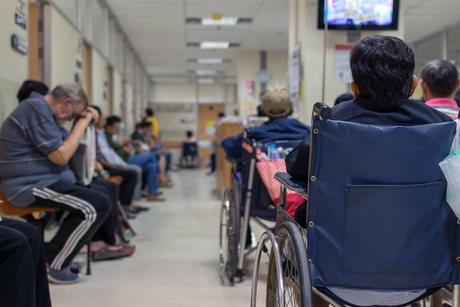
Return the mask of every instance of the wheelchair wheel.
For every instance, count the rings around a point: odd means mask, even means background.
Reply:
[[[233,283],[236,274],[238,261],[238,249],[240,225],[240,213],[238,196],[238,192],[233,189],[230,190],[224,189],[222,200],[220,227],[220,244],[219,248],[220,266],[221,273]]]
[[[270,256],[267,281],[267,285],[266,306],[295,306],[312,307],[311,296],[311,286],[310,277],[308,271],[308,267],[306,247],[299,230],[293,222],[286,222],[281,225],[277,231],[276,235],[279,247],[281,266],[277,266],[276,259],[272,252]],[[284,283],[283,297],[284,301],[280,303],[278,293],[280,286],[278,280],[278,275],[281,275]],[[283,272],[278,272],[277,267],[281,267]]]

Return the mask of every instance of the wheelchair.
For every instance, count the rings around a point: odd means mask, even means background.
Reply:
[[[199,167],[200,163],[199,155],[198,151],[198,147],[196,142],[188,143],[184,142],[182,145],[182,154],[180,158],[179,163],[180,167],[185,168],[195,168]]]
[[[456,123],[452,122],[417,126],[399,126],[355,123],[330,119],[332,110],[322,103],[316,103],[313,110],[308,184],[291,179],[287,173],[278,173],[274,176],[281,184],[281,204],[277,206],[276,234],[268,230],[262,234],[257,247],[251,292],[251,306],[257,306],[257,291],[264,288],[264,284],[259,285],[260,258],[270,244],[266,291],[266,306],[312,306],[313,293],[333,306],[354,306],[363,304],[338,295],[335,289],[344,289],[356,293],[360,291],[413,291],[426,288],[425,293],[401,302],[398,306],[408,306],[417,302],[428,303],[432,306],[460,306],[459,268],[460,258],[460,222],[446,202],[446,181],[438,164],[448,155],[456,132]],[[283,209],[287,189],[294,191],[307,200],[306,228],[299,226]],[[384,302],[365,303],[368,306],[385,306]]]
[[[269,144],[261,144],[249,139],[245,137],[243,141],[243,150],[242,159],[237,161],[232,161],[231,187],[223,189],[220,219],[219,236],[219,261],[221,276],[233,284],[237,277],[241,283],[245,274],[244,269],[244,258],[256,249],[251,245],[253,233],[250,230],[249,222],[252,221],[260,226],[264,229],[271,229],[270,223],[274,223],[276,219],[276,210],[268,191],[261,178],[256,166],[260,159],[257,153],[266,152],[270,144],[275,144],[276,148],[281,147],[288,152],[297,145],[299,141],[284,140],[272,142]]]

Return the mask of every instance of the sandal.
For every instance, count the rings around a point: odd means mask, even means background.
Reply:
[[[107,260],[111,259],[115,259],[128,256],[134,253],[134,248],[133,246],[129,247],[123,245],[119,245],[120,249],[116,250],[110,250],[109,251],[108,246],[103,247],[103,248],[97,251],[92,252],[92,260],[95,261]]]

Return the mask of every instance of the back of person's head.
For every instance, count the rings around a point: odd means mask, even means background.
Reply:
[[[67,98],[71,98],[72,99],[74,103],[84,103],[86,107],[88,104],[88,98],[81,85],[77,83],[65,83],[57,86],[52,90],[50,94],[54,99],[59,100]]]
[[[25,80],[18,91],[16,98],[17,97],[19,103],[24,100],[28,98],[31,94],[32,92],[36,92],[42,95],[46,95],[48,93],[49,89],[47,85],[41,82],[33,80]]]
[[[139,128],[144,129],[150,129],[152,126],[152,124],[153,123],[144,121],[139,123]]]
[[[153,117],[155,114],[153,109],[152,108],[149,108],[145,109],[145,112],[148,117]]]
[[[354,98],[353,94],[349,93],[345,93],[343,94],[342,94],[336,98],[334,105],[336,105],[342,102],[347,101],[353,100]]]
[[[403,104],[403,101],[411,96],[416,84],[413,87],[413,76],[415,65],[415,59],[413,50],[402,40],[395,37],[374,35],[370,35],[360,40],[351,51],[350,56],[350,65],[354,82],[351,87],[358,99],[367,99],[375,101],[380,109],[392,109]],[[355,87],[356,85],[359,95],[357,95]]]
[[[268,88],[268,89],[262,98],[262,104],[261,109],[264,115],[268,116],[270,118],[275,118],[286,117],[292,114],[292,104],[288,90],[284,87],[279,85],[275,85]]]
[[[458,73],[457,69],[454,64],[448,61],[440,59],[436,59],[427,63],[423,68],[421,74],[421,83],[427,86],[431,94],[435,97],[452,97],[457,87],[459,81],[458,78]]]
[[[109,126],[109,127],[115,125],[117,123],[121,123],[121,118],[115,115],[111,115],[113,116],[108,116],[106,119],[106,127]]]
[[[186,131],[186,136],[187,138],[191,138],[193,135],[193,131],[189,130]]]

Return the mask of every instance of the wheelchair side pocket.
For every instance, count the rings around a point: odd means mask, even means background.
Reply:
[[[430,183],[407,185],[348,185],[346,191],[347,202],[345,212],[344,236],[342,262],[342,271],[354,273],[387,274],[412,274],[426,272],[436,272],[439,268],[441,255],[437,248],[442,234],[440,227],[433,227],[443,221],[442,199],[437,199],[442,195],[443,183],[439,181]],[[419,221],[432,220],[431,224],[425,225]]]

